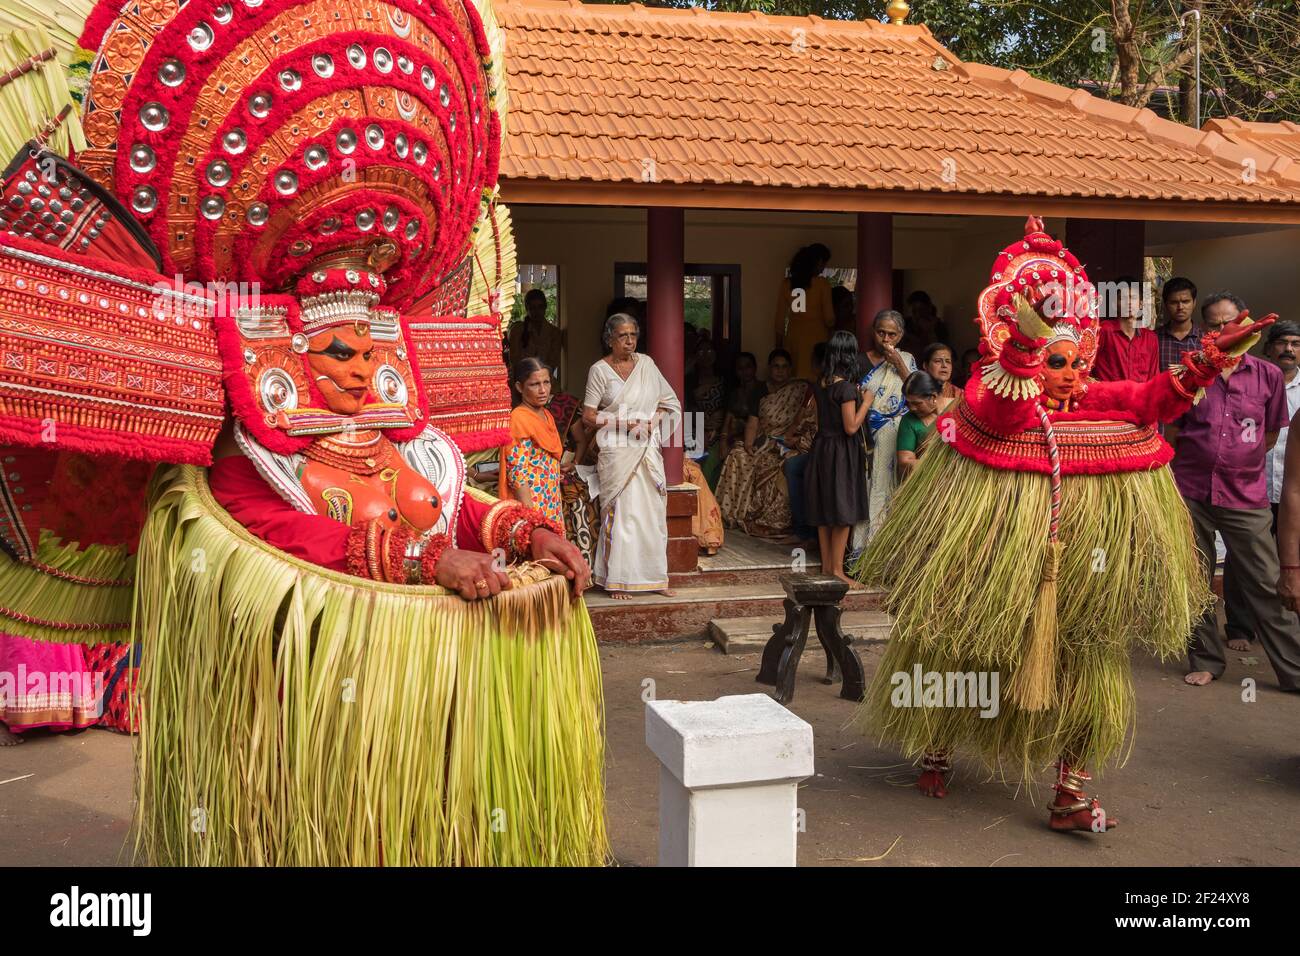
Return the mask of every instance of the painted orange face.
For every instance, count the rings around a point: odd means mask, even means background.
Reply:
[[[1061,402],[1068,400],[1082,380],[1087,364],[1079,354],[1078,347],[1071,341],[1059,341],[1048,347],[1043,373],[1045,393],[1052,399]]]
[[[362,323],[335,326],[318,333],[309,340],[307,360],[314,381],[324,397],[327,407],[335,413],[346,415],[356,414],[363,407],[371,381],[372,340],[368,324]]]

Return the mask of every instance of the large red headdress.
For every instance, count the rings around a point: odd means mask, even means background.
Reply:
[[[1016,323],[1017,295],[1032,304],[1052,329],[1048,342],[1068,339],[1076,344],[1080,355],[1090,370],[1096,355],[1098,340],[1098,326],[1095,311],[1095,295],[1084,268],[1062,243],[1045,232],[1041,219],[1032,216],[1026,222],[1024,239],[1008,246],[998,255],[990,272],[990,284],[979,294],[976,321],[981,333],[980,351],[985,360],[996,360]],[[1086,370],[1079,380],[1084,381],[1088,375]]]
[[[43,71],[83,77],[80,124],[66,99],[33,106],[32,124],[46,129],[7,168],[0,206],[0,291],[8,300],[0,327],[0,445],[168,461],[207,462],[228,406],[257,440],[276,452],[297,452],[319,435],[356,427],[381,428],[399,442],[437,424],[467,452],[499,444],[508,433],[509,395],[500,350],[500,321],[513,296],[513,249],[507,212],[494,198],[506,102],[500,37],[487,0],[99,0],[81,32],[78,50],[64,34],[7,75],[12,90]],[[329,411],[309,371],[304,340],[340,322],[366,332],[373,343],[372,380],[361,411],[351,417]],[[44,138],[64,120],[73,161],[53,156]]]

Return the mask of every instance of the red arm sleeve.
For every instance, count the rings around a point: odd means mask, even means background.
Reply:
[[[489,549],[485,547],[481,539],[481,530],[484,518],[492,506],[477,500],[466,492],[462,492],[462,500],[457,519],[455,541],[458,549],[487,553]]]
[[[300,513],[284,500],[261,476],[250,461],[241,454],[216,460],[209,471],[209,484],[215,499],[237,521],[261,540],[296,557],[333,570],[346,572],[346,544],[351,528],[329,517]]]
[[[1078,407],[1082,410],[1127,411],[1143,424],[1170,423],[1191,407],[1191,400],[1174,387],[1172,372],[1166,371],[1145,382],[1121,381],[1104,382],[1092,381]]]

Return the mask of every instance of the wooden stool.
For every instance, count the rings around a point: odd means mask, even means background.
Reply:
[[[792,574],[779,578],[787,596],[784,602],[785,617],[782,623],[773,627],[773,635],[765,646],[757,682],[776,686],[775,700],[786,705],[793,699],[797,667],[806,643],[810,620],[815,620],[817,635],[825,653],[827,668],[823,683],[829,685],[838,677],[842,678],[841,698],[860,702],[864,696],[864,679],[862,665],[857,653],[850,645],[852,638],[842,630],[840,602],[849,589],[843,580],[831,575]]]

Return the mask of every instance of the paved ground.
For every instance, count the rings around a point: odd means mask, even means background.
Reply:
[[[799,842],[802,865],[1118,865],[1295,864],[1300,857],[1300,839],[1292,822],[1300,812],[1300,696],[1279,693],[1261,652],[1256,664],[1245,664],[1234,654],[1227,678],[1201,690],[1183,686],[1181,665],[1139,660],[1135,674],[1139,705],[1139,742],[1127,767],[1104,775],[1097,787],[1121,826],[1105,836],[1053,834],[1045,828],[1045,788],[1035,796],[1038,805],[964,764],[947,800],[924,799],[910,786],[915,774],[893,754],[843,729],[854,707],[817,681],[818,658],[809,654],[792,709],[815,727],[817,773],[800,792],[808,829]],[[77,735],[34,735],[20,747],[0,749],[0,864],[122,864],[131,808],[131,739],[95,729]],[[656,856],[657,764],[644,746],[643,680],[652,679],[657,698],[700,699],[755,692],[756,654],[725,656],[699,642],[683,644],[602,647],[609,728],[609,813],[616,857],[625,865],[653,865]],[[1258,682],[1258,700],[1242,703],[1240,680],[1250,675]],[[867,651],[865,664],[873,670],[877,652]]]

